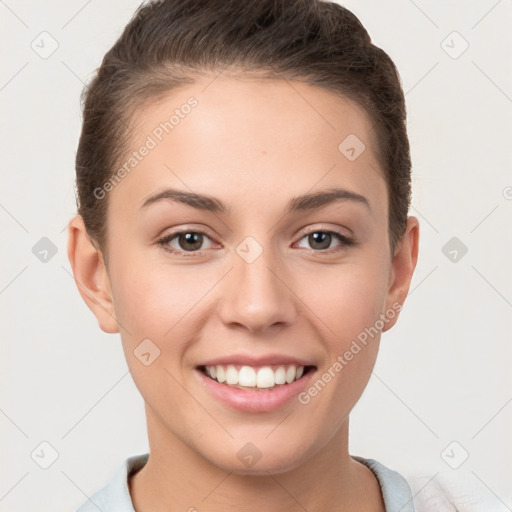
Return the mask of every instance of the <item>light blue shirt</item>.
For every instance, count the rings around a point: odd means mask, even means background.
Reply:
[[[149,455],[147,453],[130,457],[121,464],[107,483],[77,509],[76,512],[135,512],[129,492],[128,481],[129,477],[141,469],[147,462]],[[367,459],[357,456],[352,456],[352,458],[365,465],[375,474],[379,482],[387,512],[415,512],[412,493],[409,484],[401,474],[388,468],[374,459]]]

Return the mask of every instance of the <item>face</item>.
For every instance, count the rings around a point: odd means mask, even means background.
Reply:
[[[404,249],[409,254],[393,259],[389,251],[387,187],[376,154],[372,124],[362,108],[327,91],[301,83],[276,80],[217,78],[201,79],[138,111],[131,148],[138,153],[137,163],[108,192],[108,294],[111,300],[112,317],[96,309],[101,328],[114,333],[118,328],[131,374],[146,403],[149,439],[153,449],[180,444],[205,461],[230,471],[242,473],[282,472],[299,466],[346,434],[349,414],[368,382],[378,352],[380,334],[394,325],[412,273],[410,245]],[[256,384],[276,387],[246,390],[233,383],[237,377],[250,388]],[[164,124],[176,110],[171,129]],[[261,459],[253,467],[248,456]],[[217,382],[224,374],[230,384]]]

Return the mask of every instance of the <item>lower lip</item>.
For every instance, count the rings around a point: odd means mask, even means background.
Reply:
[[[223,403],[235,409],[247,412],[267,412],[275,410],[289,403],[302,391],[307,387],[313,375],[317,370],[311,369],[299,379],[289,384],[282,385],[272,390],[243,390],[223,384],[206,376],[202,371],[196,368],[195,370],[206,389]]]

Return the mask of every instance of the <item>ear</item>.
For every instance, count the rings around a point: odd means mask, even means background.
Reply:
[[[82,297],[97,319],[100,327],[105,333],[119,333],[119,326],[116,318],[109,277],[102,253],[92,244],[81,216],[77,215],[68,224],[68,256],[74,276],[75,282]]]
[[[407,296],[414,271],[417,263],[419,244],[419,220],[415,217],[409,215],[407,223],[406,230],[396,248],[393,257],[391,265],[388,294],[386,300],[386,311],[390,309],[396,310],[398,303],[402,307]],[[382,332],[389,330],[396,322],[399,315],[397,314],[387,322]]]

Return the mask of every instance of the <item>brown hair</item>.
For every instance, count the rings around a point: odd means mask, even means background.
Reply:
[[[411,197],[411,164],[406,125],[405,101],[398,72],[390,57],[381,49],[372,44],[369,34],[354,14],[336,3],[319,0],[162,0],[141,4],[114,45],[105,55],[101,65],[82,93],[83,125],[76,156],[76,180],[78,213],[82,216],[91,241],[107,256],[107,224],[108,198],[98,198],[95,192],[112,177],[127,151],[135,113],[148,101],[155,101],[176,87],[193,82],[197,76],[227,69],[242,76],[253,76],[296,80],[322,87],[351,99],[364,108],[371,120],[377,141],[376,151],[387,182],[389,213],[388,221],[390,245],[392,254],[405,229]]]

